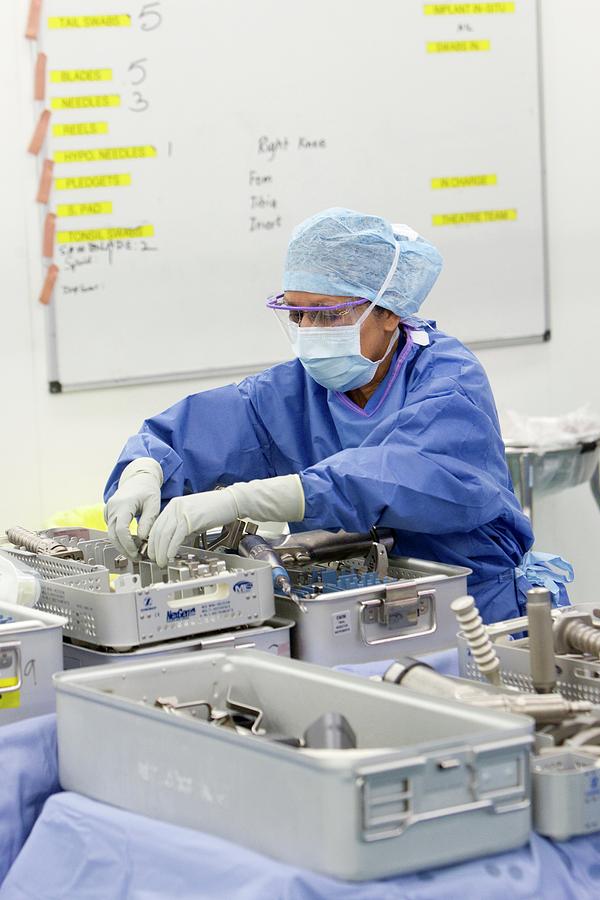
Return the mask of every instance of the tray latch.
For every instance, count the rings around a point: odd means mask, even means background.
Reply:
[[[361,771],[357,784],[360,790],[362,811],[362,838],[366,843],[396,837],[408,826],[412,813],[412,793],[411,781],[405,769],[388,769],[382,766],[380,771],[365,769]]]
[[[361,601],[360,622],[363,641],[367,644],[374,645],[396,640],[417,634],[427,633],[434,630],[436,622],[435,607],[435,589],[419,590],[413,585],[386,585],[383,589],[383,596]],[[393,629],[396,633],[394,635],[378,638],[369,637],[366,630],[367,626],[381,626],[389,631]]]
[[[0,676],[11,664],[12,659],[15,672],[15,679],[16,683],[13,685],[0,687],[0,697],[3,695],[17,692],[22,688],[23,678],[23,674],[21,648],[21,641],[15,642],[0,642]]]

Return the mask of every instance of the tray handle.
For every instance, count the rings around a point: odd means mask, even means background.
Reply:
[[[21,642],[17,641],[18,642],[0,642],[0,654],[7,652],[11,652],[14,653],[15,659],[15,667],[17,671],[17,682],[14,686],[0,687],[0,696],[5,694],[14,693],[20,690],[23,682],[22,675],[22,665]]]
[[[245,641],[236,645],[235,642],[237,635],[232,637],[223,638],[219,636],[211,637],[201,641],[201,649],[210,649],[230,647],[234,649],[251,649],[256,648],[256,641]]]
[[[410,611],[413,607],[416,612],[423,602],[429,601],[435,610],[435,589],[418,591],[417,589],[414,595],[396,597],[392,591],[386,597],[363,601],[360,604],[359,618],[361,639],[367,645],[374,646],[403,640],[414,635],[404,629],[401,633],[386,637],[371,640],[367,635],[366,630],[365,614],[368,608],[378,607],[380,611],[379,622],[385,624],[389,619],[389,614],[395,610],[404,611]],[[435,629],[435,619],[433,627],[426,632],[418,632],[419,637]]]

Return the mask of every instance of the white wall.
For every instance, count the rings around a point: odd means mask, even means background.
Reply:
[[[512,407],[526,413],[561,414],[587,401],[600,412],[600,389],[594,365],[598,350],[596,333],[600,330],[600,305],[597,301],[597,261],[600,257],[598,210],[600,194],[600,117],[597,100],[600,66],[596,37],[600,30],[600,4],[595,0],[542,0],[550,288],[553,339],[548,345],[486,351],[480,354],[491,380],[499,408]],[[46,387],[43,312],[28,296],[28,274],[37,287],[38,272],[26,262],[22,209],[3,206],[0,223],[3,281],[11,290],[0,289],[3,338],[0,353],[0,382],[2,386],[2,425],[0,445],[0,529],[15,522],[34,529],[55,510],[100,501],[104,480],[126,437],[138,428],[145,415],[160,410],[187,393],[218,385],[219,381],[179,383],[51,396]],[[536,514],[537,547],[558,551],[575,563],[578,577],[577,596],[590,596],[595,583],[594,559],[600,537],[600,517],[586,485],[538,503]],[[15,60],[0,53],[0,122],[9,122],[19,115],[7,86],[14,82]],[[12,177],[22,169],[23,149],[5,138],[0,143],[0,180]],[[110,347],[93,347],[93,327],[87,337],[92,352],[110,352]],[[23,134],[31,127],[31,117],[20,120]],[[22,34],[21,20],[15,21],[13,33]],[[132,336],[132,352],[144,352]]]
[[[597,35],[600,30],[600,5],[594,0],[542,0],[542,35],[545,105],[549,279],[551,306],[552,341],[545,345],[488,351],[480,355],[490,377],[499,408],[513,407],[527,414],[559,415],[587,403],[600,414],[600,379],[597,371],[600,306],[598,299],[598,263],[600,259],[600,220],[597,213],[600,199],[600,109],[596,96],[600,77],[600,56],[597,49]],[[600,554],[600,514],[586,485],[540,500],[534,513],[537,548],[558,551],[575,565],[577,580],[571,597],[593,600],[597,583],[595,563]]]

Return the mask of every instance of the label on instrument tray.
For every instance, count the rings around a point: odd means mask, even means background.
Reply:
[[[166,621],[169,622],[178,621],[190,618],[196,615],[197,610],[195,606],[189,608],[174,610],[168,610],[166,616]]]
[[[350,615],[350,610],[344,610],[332,614],[332,623],[333,635],[337,636],[348,633],[352,631]]]
[[[207,603],[202,603],[199,612],[201,615],[210,616],[222,616],[230,614],[233,612],[233,607],[229,599],[218,600]]]
[[[20,707],[21,703],[20,691],[14,691],[7,693],[2,693],[3,688],[12,687],[18,683],[18,679],[14,677],[12,678],[0,679],[0,710],[5,709],[14,709]]]

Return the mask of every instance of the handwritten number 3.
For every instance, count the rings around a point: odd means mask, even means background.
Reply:
[[[133,105],[128,106],[130,110],[137,112],[145,111],[149,106],[149,101],[145,99],[139,91],[134,91],[133,94],[134,98]]]

